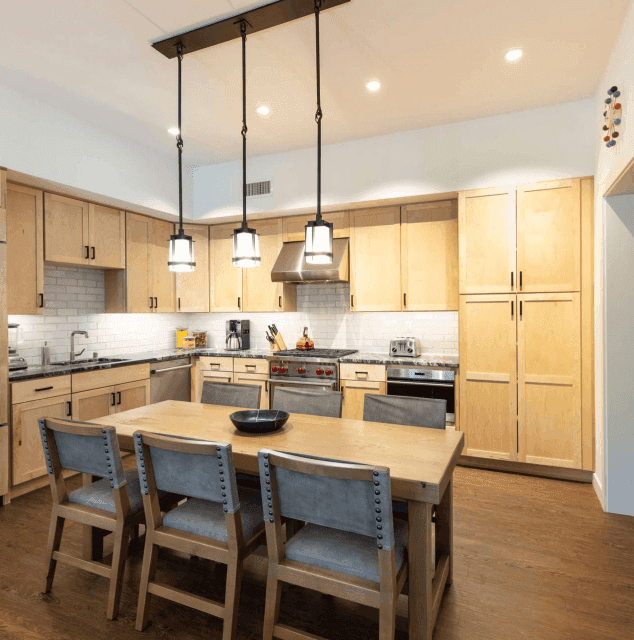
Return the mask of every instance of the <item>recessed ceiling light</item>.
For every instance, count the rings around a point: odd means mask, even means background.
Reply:
[[[518,62],[523,56],[523,50],[518,48],[510,50],[506,52],[505,57],[506,61],[511,63]]]
[[[176,127],[172,127],[168,129],[168,133],[175,136],[179,134],[179,129]]]
[[[269,115],[270,113],[270,108],[265,105],[261,105],[256,108],[256,111],[259,115],[264,117]]]
[[[370,81],[365,85],[367,90],[370,92],[375,93],[379,91],[381,87],[381,83],[380,82],[376,80],[371,80],[373,81]]]

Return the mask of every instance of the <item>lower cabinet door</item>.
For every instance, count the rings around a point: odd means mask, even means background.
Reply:
[[[252,385],[257,385],[261,387],[260,405],[260,409],[264,410],[269,408],[269,394],[268,375],[264,374],[256,374],[234,373],[233,376],[233,383],[237,384]]]
[[[52,398],[13,405],[12,414],[13,485],[16,485],[41,476],[45,475],[47,472],[38,420],[42,418],[59,418],[70,417],[72,405],[71,394]]]
[[[519,460],[527,463],[582,469],[580,299],[578,293],[518,294],[519,313],[518,318],[518,376]]]
[[[365,394],[386,395],[387,387],[386,382],[380,382],[352,380],[341,380],[341,390],[343,394],[342,418],[362,420],[363,418]]]
[[[517,461],[517,428],[516,333],[517,303],[515,295],[461,295],[459,324],[460,340],[460,429],[466,436],[464,455],[512,461]]]
[[[114,386],[116,401],[115,412],[117,413],[141,407],[150,404],[150,379],[133,382]]]
[[[116,407],[116,401],[115,386],[103,388],[76,393],[72,395],[72,415],[74,420],[83,421],[89,421],[115,413]]]

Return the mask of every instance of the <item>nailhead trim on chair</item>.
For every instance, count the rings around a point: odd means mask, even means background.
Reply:
[[[134,437],[136,442],[138,454],[137,459],[140,466],[139,470],[141,478],[142,483],[141,494],[149,495],[147,475],[144,462],[143,453],[142,440],[140,434],[135,434]]]
[[[49,474],[53,474],[53,470],[50,453],[48,437],[46,432],[45,421],[44,419],[39,419],[38,422],[41,435],[45,452],[47,471]]]

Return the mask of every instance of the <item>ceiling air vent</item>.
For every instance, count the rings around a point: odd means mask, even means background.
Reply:
[[[266,181],[256,182],[246,184],[246,193],[247,197],[251,197],[271,195],[272,191],[271,186],[271,181],[270,180]]]

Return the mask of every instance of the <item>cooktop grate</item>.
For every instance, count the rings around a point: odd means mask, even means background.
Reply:
[[[354,349],[313,349],[309,350],[297,349],[290,349],[288,350],[278,351],[273,354],[276,357],[295,357],[318,358],[339,358],[356,353],[358,351]]]

